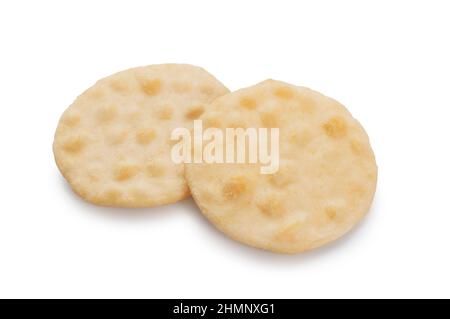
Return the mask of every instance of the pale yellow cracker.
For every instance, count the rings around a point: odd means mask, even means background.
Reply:
[[[188,164],[185,172],[192,195],[206,217],[219,229],[234,239],[249,245],[281,253],[295,253],[319,247],[340,237],[348,231],[368,212],[376,189],[377,168],[368,137],[362,127],[341,104],[334,100],[309,89],[271,80],[267,80],[257,85],[222,96],[214,101],[202,117],[205,126],[236,127],[274,127],[280,129],[280,166],[276,174],[260,175],[260,164]]]
[[[88,201],[100,205],[130,207],[148,207],[175,202],[188,196],[189,191],[183,176],[183,166],[174,164],[170,157],[171,143],[170,136],[173,127],[190,127],[193,120],[201,115],[205,110],[205,106],[215,98],[229,91],[211,75],[201,68],[189,65],[175,64],[164,64],[130,69],[110,76],[99,81],[81,95],[76,100],[63,114],[56,131],[53,148],[57,165],[75,192]]]

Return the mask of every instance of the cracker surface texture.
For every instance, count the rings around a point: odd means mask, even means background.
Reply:
[[[170,139],[170,133],[174,127],[191,127],[193,121],[205,111],[205,106],[217,97],[227,93],[228,89],[206,71],[198,67],[180,64],[163,64],[130,69],[102,79],[78,97],[62,116],[57,127],[53,147],[55,159],[58,167],[74,191],[87,201],[100,205],[126,207],[149,207],[176,202],[188,196],[189,191],[183,175],[183,164],[175,164],[171,161],[170,152],[173,143]]]
[[[375,192],[377,176],[377,167],[368,137],[363,128],[340,103],[312,90],[272,80],[268,80],[254,86],[225,95],[215,100],[201,117],[206,127],[211,126],[223,129],[227,127],[278,127],[280,131],[280,169],[274,174],[260,174],[260,164],[187,164],[185,173],[192,195],[203,213],[217,228],[232,238],[248,245],[280,253],[296,253],[316,248],[337,239],[346,233],[368,212]]]

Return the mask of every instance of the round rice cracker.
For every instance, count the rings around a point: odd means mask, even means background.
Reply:
[[[203,213],[217,228],[234,239],[248,245],[280,253],[296,253],[319,247],[340,237],[350,230],[369,210],[376,189],[377,168],[368,137],[361,126],[342,105],[334,100],[312,90],[269,79],[254,86],[225,95],[215,100],[201,118],[205,127],[238,128],[279,128],[279,149],[280,158],[279,170],[273,174],[260,174],[260,164],[186,164],[185,173],[193,197]]]
[[[201,68],[192,65],[174,64],[163,64],[130,69],[102,79],[78,97],[62,116],[56,131],[53,147],[56,162],[61,172],[75,192],[88,201],[99,205],[125,207],[149,207],[176,202],[190,195],[184,176],[183,164],[175,164],[171,161],[170,152],[173,143],[170,139],[171,130],[176,127],[191,127],[194,120],[204,112],[207,104],[217,97],[229,92],[218,80]]]

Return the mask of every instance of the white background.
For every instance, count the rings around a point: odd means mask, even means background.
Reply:
[[[450,297],[450,174],[449,170],[450,102],[450,6],[448,1],[229,1],[166,1],[0,1],[0,136],[1,140],[0,193],[0,297],[168,297],[268,297],[302,298],[328,297]],[[250,248],[229,240],[207,223],[191,200],[169,206],[135,210],[102,208],[86,203],[73,194],[55,166],[51,148],[55,128],[60,115],[76,96],[100,78],[130,67],[165,62],[189,63],[203,66],[232,90],[252,85],[269,77],[316,89],[341,101],[365,127],[371,139],[379,168],[379,182],[373,207],[366,219],[344,238],[322,249],[295,256],[283,256]]]

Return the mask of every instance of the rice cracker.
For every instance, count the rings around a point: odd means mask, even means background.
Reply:
[[[190,127],[193,121],[205,111],[205,106],[215,98],[229,92],[222,84],[205,70],[195,66],[179,64],[162,64],[135,68],[120,72],[100,80],[93,86],[80,95],[61,117],[56,132],[53,147],[56,162],[61,172],[75,192],[88,201],[100,205],[126,207],[148,207],[175,202],[189,196],[189,191],[183,175],[183,164],[173,164],[170,157],[171,142],[170,133],[174,127]]]
[[[273,174],[260,174],[260,164],[237,164],[233,163],[193,164],[186,165],[185,173],[193,197],[203,213],[217,228],[232,238],[248,245],[280,253],[296,253],[322,246],[344,235],[368,212],[375,192],[377,176],[377,167],[368,137],[363,128],[340,103],[312,90],[272,80],[268,80],[254,86],[227,94],[215,100],[201,117],[205,127],[279,128],[279,170]]]

